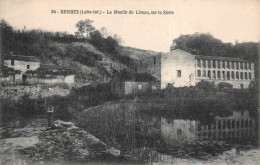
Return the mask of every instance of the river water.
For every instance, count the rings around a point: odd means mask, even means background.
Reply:
[[[245,111],[244,113],[238,112],[233,112],[233,115],[225,117],[217,117],[211,123],[203,124],[199,121],[178,119],[161,115],[154,115],[136,112],[131,110],[137,108],[132,106],[112,105],[111,108],[101,108],[90,111],[84,113],[79,120],[79,125],[109,145],[121,150],[121,154],[127,159],[127,162],[147,164],[260,164],[260,150],[257,143],[259,141],[256,130],[258,122],[255,121],[255,118],[250,117],[249,113]]]

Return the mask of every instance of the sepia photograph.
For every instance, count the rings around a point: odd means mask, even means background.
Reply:
[[[260,0],[99,0],[0,0],[0,165],[54,165],[113,164],[192,165],[260,165],[260,156],[259,66],[260,46]]]

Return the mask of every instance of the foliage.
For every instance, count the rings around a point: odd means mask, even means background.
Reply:
[[[196,84],[196,86],[198,89],[203,91],[205,93],[203,94],[208,94],[213,93],[214,95],[215,91],[215,87],[214,82],[203,81],[203,80],[199,82]]]
[[[180,49],[196,55],[217,56],[239,58],[252,61],[254,62],[258,61],[259,57],[259,44],[254,42],[248,42],[238,43],[238,42],[234,44],[230,43],[223,43],[221,40],[217,39],[210,34],[208,33],[194,33],[196,34],[188,35],[182,35],[177,38],[173,40],[173,43],[170,49],[172,50],[175,49]],[[258,76],[258,63],[256,63],[255,68],[256,72],[256,76]]]
[[[35,118],[39,116],[43,116],[45,111],[44,104],[44,100],[40,98],[38,99],[31,99],[29,96],[29,94],[25,94],[21,97],[20,97],[18,101],[14,100],[10,98],[0,98],[0,102],[1,102],[0,106],[1,114],[1,124],[4,124],[12,121],[25,120],[32,118]]]
[[[3,77],[8,77],[10,75],[19,74],[22,72],[20,70],[16,70],[12,68],[8,67],[5,65],[1,65],[1,73]]]
[[[70,57],[74,60],[79,62],[85,65],[91,66],[95,66],[97,65],[97,61],[101,61],[102,60],[102,56],[98,54],[95,54],[91,52],[86,48],[82,46],[68,46],[66,49],[66,55]]]
[[[96,29],[95,28],[92,24],[93,22],[93,20],[87,19],[85,20],[81,20],[77,22],[76,27],[77,29],[78,27],[78,32],[75,33],[76,37],[80,38],[84,38],[84,34],[86,34],[86,38],[89,38],[89,34]]]

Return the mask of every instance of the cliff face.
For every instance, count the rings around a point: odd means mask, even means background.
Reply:
[[[85,131],[82,130],[75,126],[71,122],[55,121],[52,129],[46,129],[46,120],[39,120],[35,122],[32,122],[24,128],[1,128],[0,155],[0,164],[14,164],[23,163],[30,164],[34,163],[39,164],[60,163],[81,162],[96,162],[110,160],[117,160],[120,154],[120,151],[114,148],[111,148],[101,141],[94,136]]]

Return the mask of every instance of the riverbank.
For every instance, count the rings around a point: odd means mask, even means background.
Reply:
[[[8,127],[0,128],[1,133],[0,148],[0,164],[47,164],[54,163],[69,164],[72,162],[97,162],[116,161],[119,159],[120,151],[112,147],[112,148],[107,145],[103,142],[87,132],[80,129],[70,122],[65,122],[58,120],[54,122],[54,127],[51,129],[46,129],[46,120],[38,120],[33,122],[22,128]]]

